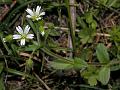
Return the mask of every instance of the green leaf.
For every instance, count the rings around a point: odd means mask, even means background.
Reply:
[[[112,61],[110,61],[110,69],[111,71],[115,71],[120,69],[120,63],[115,63],[115,62],[120,62],[119,60],[112,60]],[[114,63],[115,63],[115,64]]]
[[[5,37],[6,42],[11,42],[13,39],[13,35],[10,34]]]
[[[107,5],[109,7],[114,6],[117,2],[119,0],[108,0]]]
[[[82,30],[79,32],[79,37],[81,38],[81,42],[84,44],[86,44],[88,41],[88,43],[92,43],[93,38],[95,34],[94,35],[95,31],[88,28],[86,28]]]
[[[109,55],[107,51],[107,48],[104,46],[105,45],[101,43],[97,45],[97,47],[96,51],[97,57],[100,63],[108,63],[110,59],[109,60]]]
[[[84,68],[88,66],[87,64],[88,63],[83,60],[79,58],[75,58],[74,61],[74,67],[75,69],[79,69]]]
[[[66,58],[61,56],[61,55],[56,54],[48,49],[44,47],[40,49],[42,50],[42,51],[49,55],[62,61],[63,63],[63,61],[68,63],[72,63],[74,62]]]
[[[0,90],[5,90],[4,81],[3,82],[3,77],[4,76],[0,75]]]
[[[87,69],[86,69],[81,72],[81,76],[85,78],[85,79],[89,79],[89,77],[98,75],[98,68],[94,66],[88,65]]]
[[[109,82],[110,76],[110,67],[102,67],[102,68],[99,73],[98,78],[99,81],[104,85],[105,85]]]
[[[116,42],[120,42],[120,26],[116,26],[112,27],[112,28],[110,32],[110,36],[111,35],[110,39],[115,41]]]
[[[97,85],[97,81],[96,76],[92,76],[88,78],[88,83],[91,85],[89,86],[93,86]]]
[[[91,12],[87,12],[89,13],[86,13],[86,22],[89,24],[93,22],[93,16]]]
[[[3,71],[4,65],[3,63],[0,63],[0,75],[2,71]]]
[[[39,44],[35,41],[34,41],[32,45],[30,45],[27,47],[25,47],[25,51],[34,51],[40,48]]]
[[[53,23],[49,23],[48,25],[48,29],[47,32],[49,30],[48,34],[52,36],[60,36],[60,34],[59,30],[55,29],[54,27],[55,27]]]
[[[60,45],[51,38],[49,38],[47,42],[48,44],[47,45],[52,48],[55,47],[53,48],[57,47],[56,48]]]
[[[113,65],[110,67],[111,71],[115,71],[120,70],[120,64],[115,64],[117,65]]]
[[[0,4],[5,3],[3,4],[8,3],[12,3],[12,0],[0,0]]]
[[[104,5],[106,5],[106,4],[108,0],[99,0],[100,3]]]
[[[49,34],[52,36],[60,36],[60,32],[54,29],[53,28]]]
[[[112,7],[119,8],[120,8],[120,0],[116,0],[118,1],[112,5]]]
[[[71,63],[67,63],[63,61],[55,60],[57,61],[54,61],[50,62],[50,66],[54,68],[55,69],[63,69],[61,70],[69,69],[73,68],[73,65]]]
[[[94,20],[91,24],[92,29],[96,29],[97,25],[97,22]]]
[[[5,71],[9,73],[11,73],[15,75],[18,75],[28,77],[32,79],[36,79],[34,77],[29,74],[23,73],[25,72],[18,71],[14,69],[9,68],[5,68]]]
[[[87,25],[83,19],[82,17],[78,16],[77,19],[77,21],[80,27],[85,28],[87,27]]]
[[[27,21],[33,30],[36,35],[37,35],[36,29],[37,30],[33,22],[31,21],[33,20],[27,19]]]
[[[33,67],[33,60],[32,59],[28,59],[27,61],[26,59],[26,68],[27,70],[31,70]]]

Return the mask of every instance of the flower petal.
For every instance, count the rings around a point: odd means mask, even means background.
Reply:
[[[28,33],[30,29],[29,25],[27,25],[24,30],[24,34],[28,34]]]
[[[40,15],[40,16],[45,15],[45,12],[41,12]]]
[[[41,7],[42,6],[37,6],[36,11],[36,15],[40,15],[39,14]]]
[[[6,42],[6,38],[3,38],[3,42]]]
[[[33,17],[30,15],[25,16],[28,18],[29,18]]]
[[[19,35],[15,34],[14,36],[13,34],[13,39],[20,39],[21,37],[21,35]]]
[[[37,21],[41,19],[41,17],[39,17],[35,19],[37,20]]]
[[[31,9],[27,8],[26,12],[29,13],[32,17],[34,15],[33,11]]]
[[[41,35],[44,36],[45,32],[43,31],[42,30]]]
[[[34,35],[33,34],[29,34],[25,37],[28,39],[33,39],[34,37]]]
[[[17,29],[16,30],[21,34],[23,34],[23,29],[19,26],[15,28]]]
[[[20,43],[21,47],[23,45],[25,45],[25,39],[21,39]]]

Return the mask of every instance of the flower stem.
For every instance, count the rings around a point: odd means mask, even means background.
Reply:
[[[75,15],[72,15],[75,14],[75,10],[74,10],[75,8],[74,7],[72,8],[70,7],[70,5],[69,5],[69,0],[65,0],[66,1],[67,11],[68,12],[68,23],[70,28],[70,37],[71,37],[71,42],[72,42],[72,49],[73,49],[73,57],[75,52],[75,48],[77,47],[75,46],[75,22],[76,20],[72,18],[76,18]],[[72,11],[71,9],[73,9]],[[74,1],[74,0],[73,0]],[[71,2],[70,3],[71,3]],[[74,2],[73,2],[74,3]],[[73,13],[73,14],[72,13]]]

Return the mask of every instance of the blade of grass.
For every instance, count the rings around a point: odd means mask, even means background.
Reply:
[[[16,75],[28,77],[32,79],[35,79],[35,77],[25,73],[20,71],[18,71],[14,69],[9,68],[5,68],[4,70],[9,73],[15,74]]]
[[[49,55],[53,57],[61,60],[65,62],[73,64],[74,63],[70,60],[59,55],[54,53],[48,49],[44,47],[40,49],[42,50],[42,51]]]

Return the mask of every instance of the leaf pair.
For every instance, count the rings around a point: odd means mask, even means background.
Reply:
[[[100,63],[105,65],[106,66],[102,66],[100,72],[99,70],[98,79],[103,85],[106,85],[108,83],[110,76],[110,67],[107,65],[110,61],[109,55],[107,51],[107,49],[104,45],[104,44],[101,43],[97,45],[96,54],[98,59]]]

